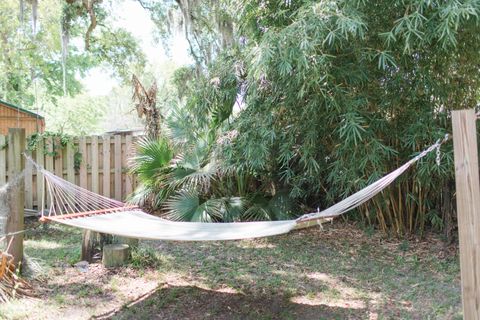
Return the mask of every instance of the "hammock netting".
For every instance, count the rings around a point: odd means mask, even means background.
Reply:
[[[190,241],[232,240],[270,236],[289,232],[298,225],[295,220],[233,223],[210,223],[169,221],[146,213],[134,206],[129,206],[122,202],[102,196],[82,188],[59,177],[41,167],[29,159],[44,176],[49,196],[49,213],[41,218],[45,220],[49,220],[67,225],[109,234],[133,238]]]
[[[294,229],[310,226],[313,222],[338,216],[361,205],[382,191],[416,162],[434,150],[438,149],[449,137],[445,136],[444,140],[439,140],[434,144],[400,167],[373,183],[325,210],[306,214],[294,220],[226,223],[206,223],[170,221],[145,213],[138,208],[97,194],[82,188],[61,178],[46,170],[28,157],[27,158],[37,169],[44,176],[49,197],[49,214],[42,216],[42,220],[49,220],[67,225],[109,234],[132,238],[147,239],[191,241],[234,240],[272,236],[287,233]]]

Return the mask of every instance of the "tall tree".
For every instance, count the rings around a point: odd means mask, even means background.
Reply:
[[[0,98],[28,107],[33,104],[36,90],[47,92],[45,96],[55,103],[55,98],[67,94],[73,95],[81,91],[81,84],[78,79],[78,75],[83,75],[93,67],[108,66],[115,76],[127,82],[130,78],[130,70],[143,66],[145,62],[144,54],[140,51],[137,42],[130,33],[120,28],[111,28],[107,22],[109,10],[108,1],[84,1],[46,0],[41,2],[35,1],[22,1],[14,0],[6,0],[0,2],[0,38],[2,50],[0,54]],[[85,47],[70,43],[69,39],[87,37]],[[90,9],[95,10],[97,24],[96,28],[92,28],[92,21],[88,14]],[[88,4],[89,10],[85,10],[84,3]]]

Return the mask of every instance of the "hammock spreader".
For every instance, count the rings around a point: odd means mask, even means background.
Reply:
[[[133,238],[165,240],[194,241],[233,240],[264,237],[288,233],[292,230],[309,226],[321,220],[338,216],[361,205],[382,191],[416,162],[438,148],[449,139],[447,134],[443,140],[439,139],[436,143],[423,151],[403,165],[366,187],[325,210],[306,214],[295,220],[248,222],[216,223],[181,222],[162,219],[143,212],[138,208],[97,194],[75,185],[55,175],[33,161],[30,157],[26,156],[28,160],[35,166],[38,172],[43,174],[50,198],[50,209],[47,215],[42,215],[41,220],[58,222],[67,225],[109,234]]]

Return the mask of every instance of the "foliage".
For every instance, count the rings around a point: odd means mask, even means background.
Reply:
[[[173,36],[178,34],[183,33],[189,45],[189,52],[195,62],[195,70],[198,75],[207,68],[209,64],[213,62],[221,50],[231,47],[234,41],[234,22],[230,14],[230,8],[227,1],[210,0],[206,1],[184,0],[171,0],[159,2],[154,0],[138,0],[144,8],[150,12],[152,20],[156,23],[159,36],[166,44],[171,44],[170,41]]]
[[[154,268],[160,267],[162,263],[162,258],[158,252],[154,249],[150,247],[146,246],[137,246],[132,248],[131,252],[131,256],[130,263],[133,267],[137,269]]]
[[[102,123],[106,107],[103,97],[91,97],[84,94],[73,97],[60,97],[55,104],[49,104],[45,106],[45,118],[49,125],[49,129],[56,132],[79,136],[82,135],[90,135],[96,133],[100,133],[100,124]]]
[[[479,1],[355,1],[329,0],[277,1],[261,2],[249,1],[221,1],[217,6],[227,6],[235,25],[232,46],[220,49],[202,72],[189,74],[187,69],[178,70],[175,79],[179,94],[181,115],[187,115],[190,128],[174,120],[175,126],[169,125],[172,133],[183,133],[182,145],[201,136],[209,145],[208,157],[214,158],[220,171],[248,173],[259,191],[268,198],[284,190],[290,198],[311,208],[326,207],[358,190],[402,164],[450,130],[449,111],[455,108],[476,107],[479,85],[478,72],[475,67],[479,62],[479,24],[480,5]],[[389,189],[359,209],[366,222],[397,235],[423,231],[427,223],[439,229],[441,220],[448,214],[443,207],[445,200],[453,196],[450,180],[453,175],[451,146],[443,149],[441,165],[437,166],[430,155]],[[203,22],[191,21],[204,35],[209,33]],[[236,110],[232,107],[244,89],[244,100]],[[178,199],[196,199],[193,193],[186,193]],[[205,203],[211,197],[200,198],[198,204]],[[173,112],[171,118],[180,118]]]
[[[27,150],[32,151],[38,150],[38,146],[40,142],[47,141],[44,145],[44,150],[41,150],[44,154],[52,156],[56,156],[60,150],[66,147],[68,143],[73,143],[73,137],[68,135],[56,132],[46,131],[42,133],[35,133],[27,138]],[[48,142],[52,142],[50,146]]]
[[[127,81],[130,77],[129,70],[144,66],[145,60],[144,55],[138,48],[137,41],[123,29],[107,27],[109,1],[95,4],[98,27],[88,37],[91,44],[88,51],[76,42],[67,40],[74,40],[85,35],[91,20],[86,12],[76,7],[79,1],[68,2],[57,0],[33,1],[19,14],[18,0],[7,0],[0,3],[0,30],[2,30],[0,40],[2,50],[0,54],[0,98],[27,108],[32,106],[39,97],[39,93],[43,93],[42,98],[46,99],[45,104],[56,104],[57,98],[66,95],[74,95],[81,92],[82,86],[78,79],[78,75],[83,75],[90,69],[100,66],[110,66],[114,74]],[[68,19],[68,39],[65,39],[65,19]]]
[[[166,175],[169,171],[168,166],[173,157],[173,152],[167,141],[163,139],[153,140],[146,138],[141,140],[137,143],[136,154],[131,160],[131,172],[136,175],[141,182],[141,184],[134,192],[131,197],[130,201],[137,204],[150,205],[157,208],[167,197],[169,193],[162,177]]]
[[[74,146],[74,137],[70,135],[62,133],[49,131],[46,131],[41,133],[37,132],[27,137],[27,150],[41,152],[46,155],[54,157],[61,155],[62,151],[69,145],[74,147],[74,168],[78,173],[84,155],[79,152],[78,148]],[[43,143],[43,150],[39,150],[38,148],[41,143]]]
[[[215,156],[209,153],[209,144],[205,141],[201,141],[194,145],[182,145],[183,152],[173,157],[172,150],[167,141],[163,139],[154,140],[144,139],[138,143],[136,156],[132,158],[131,165],[132,172],[138,176],[140,183],[130,199],[131,203],[150,206],[155,210],[161,210],[167,218],[174,220],[204,222],[227,222],[253,220],[271,220],[288,219],[294,214],[295,204],[286,195],[281,193],[271,196],[257,191],[253,179],[247,174],[221,171],[215,160]]]

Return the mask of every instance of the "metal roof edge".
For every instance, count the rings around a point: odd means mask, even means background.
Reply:
[[[20,107],[4,101],[2,100],[0,100],[0,104],[5,106],[16,110],[22,112],[39,118],[43,120],[44,120],[44,117],[34,112]]]

